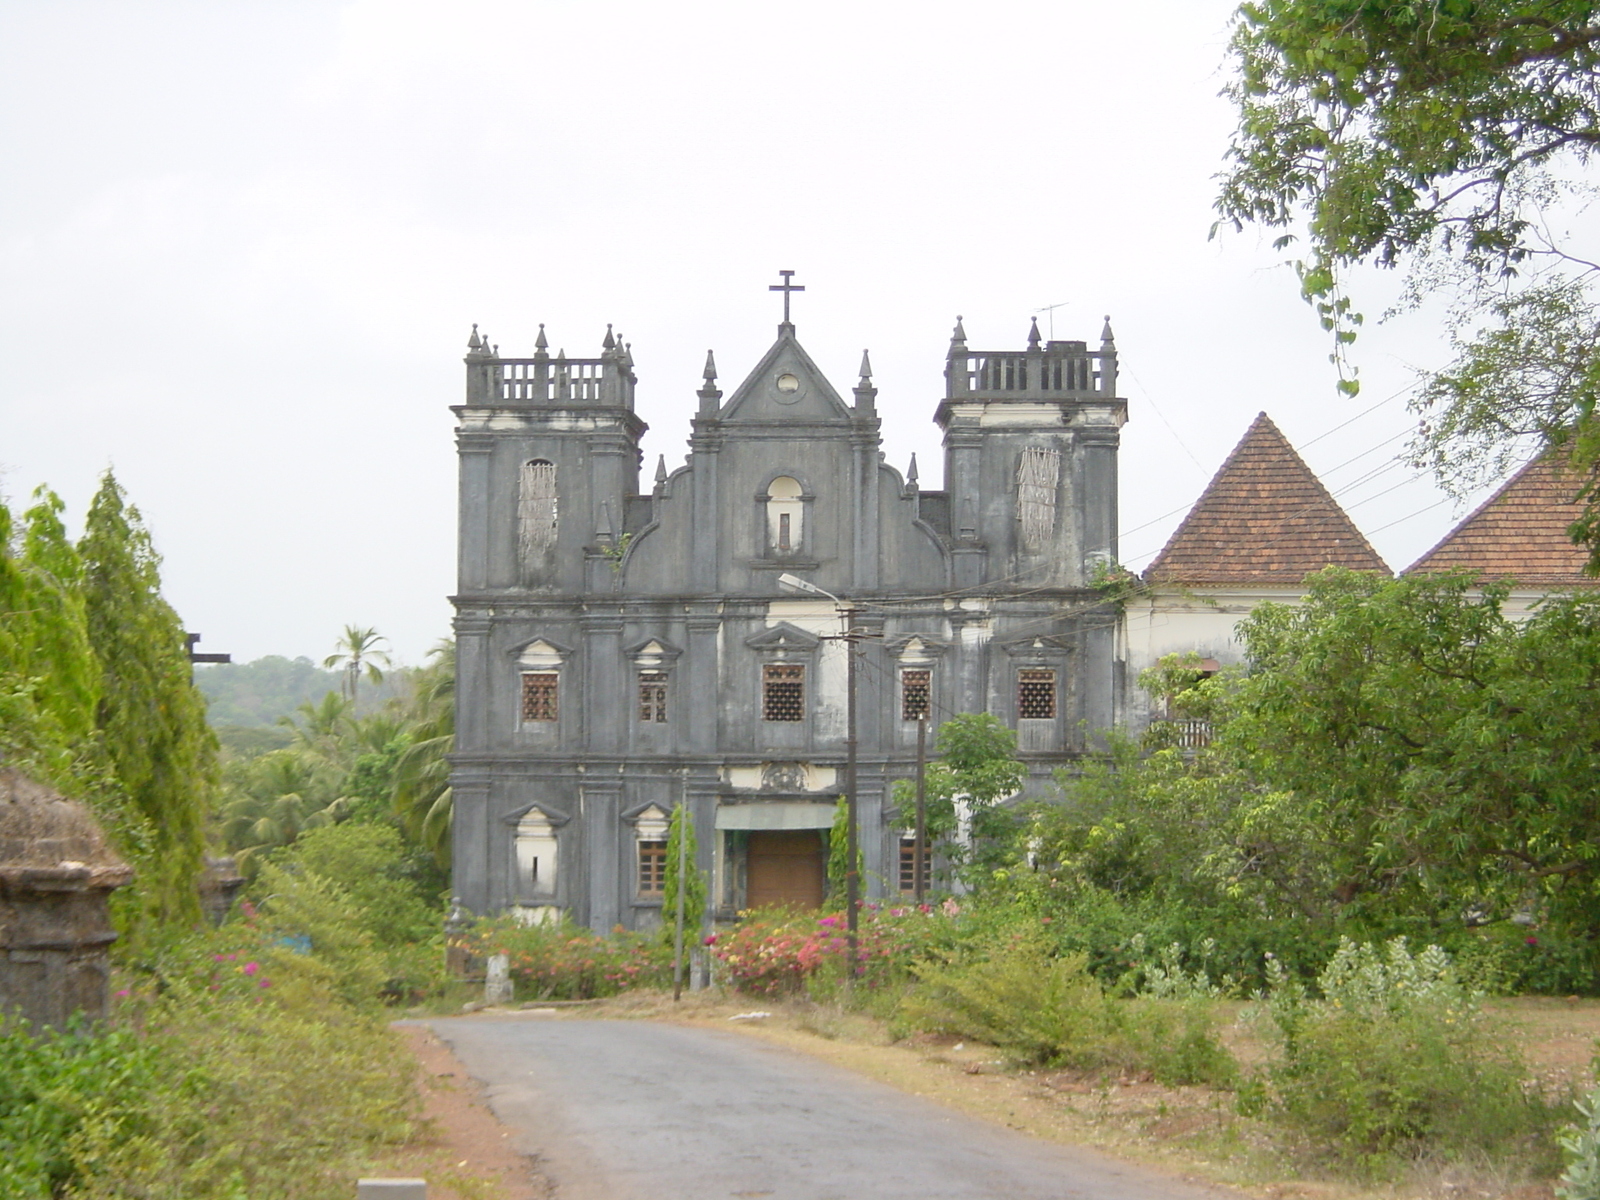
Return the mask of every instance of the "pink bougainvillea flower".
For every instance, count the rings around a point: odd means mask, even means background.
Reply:
[[[253,976],[259,971],[259,967],[258,963],[252,961],[245,964],[241,967],[242,972],[248,976]]]
[[[260,988],[267,988],[271,986],[271,980],[264,978],[258,981]]]
[[[126,998],[131,995],[131,991],[128,989],[123,989],[116,992],[115,994],[117,998]]]

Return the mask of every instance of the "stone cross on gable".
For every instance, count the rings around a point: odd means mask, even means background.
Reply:
[[[769,291],[781,291],[784,295],[784,305],[783,322],[780,329],[793,329],[790,318],[790,293],[806,290],[803,285],[792,285],[792,276],[796,273],[792,270],[781,270],[777,272],[783,277],[783,282],[778,285],[769,285]]]

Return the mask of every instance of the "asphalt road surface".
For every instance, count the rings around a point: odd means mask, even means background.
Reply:
[[[718,1200],[725,1197],[782,1200],[1090,1200],[1219,1200],[1224,1194],[1175,1181],[1086,1150],[1058,1146],[986,1123],[810,1058],[736,1033],[639,1021],[555,1020],[534,1015],[437,1020],[429,1024],[487,1090],[492,1108],[556,1185],[559,1200]]]

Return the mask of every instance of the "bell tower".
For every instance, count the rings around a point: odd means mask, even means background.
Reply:
[[[934,416],[944,433],[950,533],[957,588],[987,583],[1022,590],[1087,587],[1098,564],[1115,562],[1117,551],[1117,452],[1128,405],[1117,394],[1117,353],[1108,317],[1096,351],[1082,341],[1043,341],[1035,320],[1023,351],[971,351],[959,316],[947,354],[946,393]]]

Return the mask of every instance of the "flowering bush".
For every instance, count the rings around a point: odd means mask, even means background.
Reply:
[[[606,936],[564,922],[528,926],[509,918],[481,922],[456,942],[478,957],[505,953],[518,994],[529,999],[586,999],[614,995],[634,987],[671,985],[671,949],[657,937],[625,932],[619,927]]]
[[[738,991],[767,997],[832,990],[848,976],[850,963],[845,913],[822,914],[787,909],[768,909],[749,912],[737,926],[712,938],[713,951],[729,984]],[[857,986],[878,991],[909,978],[912,965],[953,940],[960,907],[952,902],[943,907],[862,905],[858,922],[857,951]]]

